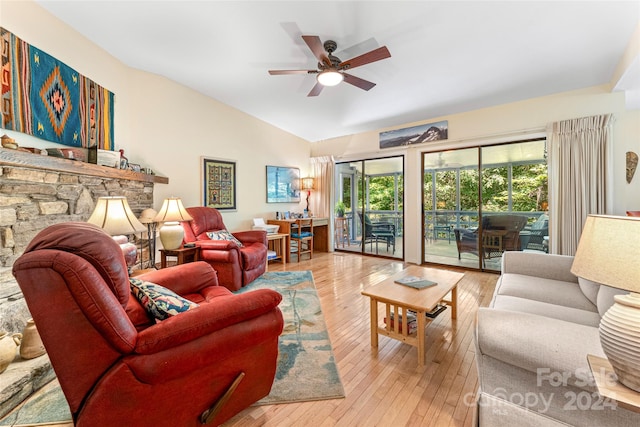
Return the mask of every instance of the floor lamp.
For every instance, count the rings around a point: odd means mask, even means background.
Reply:
[[[314,190],[314,178],[311,177],[301,178],[301,188],[303,191],[307,191],[306,204],[306,210],[310,217],[311,213],[309,209],[309,198],[312,190]]]
[[[142,224],[146,225],[147,229],[147,235],[149,258],[149,268],[156,268],[156,242],[157,222],[155,222],[155,217],[157,216],[158,212],[151,208],[149,208],[142,211],[139,220]],[[141,269],[143,268],[142,263],[142,255],[141,258]]]

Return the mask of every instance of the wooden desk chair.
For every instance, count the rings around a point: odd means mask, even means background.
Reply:
[[[291,246],[296,248],[297,258],[299,263],[303,254],[308,253],[311,259],[313,255],[313,218],[304,218],[302,219],[297,219],[291,228]]]

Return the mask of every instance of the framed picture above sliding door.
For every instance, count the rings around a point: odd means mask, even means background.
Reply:
[[[404,200],[404,155],[384,158],[370,159],[336,163],[335,172],[335,201],[336,213],[334,228],[335,232],[335,250],[356,252],[378,256],[404,259]]]

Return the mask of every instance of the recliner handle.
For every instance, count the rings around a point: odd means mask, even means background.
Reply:
[[[240,372],[238,375],[221,397],[208,409],[203,412],[200,417],[200,422],[203,424],[209,424],[218,414],[229,399],[245,375],[245,372]]]

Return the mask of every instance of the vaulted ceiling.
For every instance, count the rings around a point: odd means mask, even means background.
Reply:
[[[178,1],[112,1],[39,0],[39,4],[130,67],[159,74],[311,142],[376,129],[395,127],[408,123],[581,88],[609,83],[640,19],[640,1],[514,1],[500,2],[478,1]],[[325,88],[318,97],[306,96],[316,82],[314,75],[269,76],[268,69],[315,69],[318,62],[300,36],[317,35],[323,41],[330,39],[339,44],[335,54],[343,61],[383,45],[389,48],[392,57],[356,68],[349,73],[378,84],[367,92],[345,83]]]

